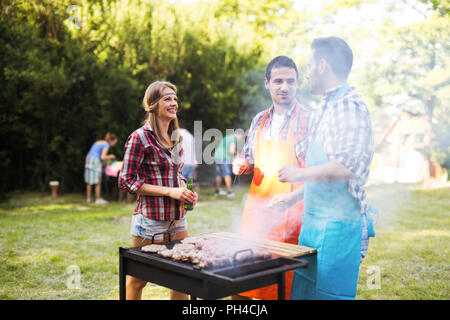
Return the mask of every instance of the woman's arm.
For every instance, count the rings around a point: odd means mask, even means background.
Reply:
[[[144,157],[144,149],[140,140],[137,134],[134,133],[129,136],[125,145],[125,149],[122,168],[120,171],[118,180],[119,188],[127,191],[131,193],[135,193],[144,183],[143,177],[139,177],[137,173],[142,162]]]
[[[190,190],[184,187],[169,187],[154,185],[145,183],[135,192],[140,195],[151,196],[166,196],[178,200],[186,202],[191,202],[193,203],[197,201],[198,195]]]

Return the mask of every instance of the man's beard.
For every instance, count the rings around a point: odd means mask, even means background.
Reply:
[[[289,100],[284,101],[282,102],[278,102],[278,105],[283,108],[287,108],[286,109],[291,107],[294,103],[295,99],[295,97],[294,97]]]

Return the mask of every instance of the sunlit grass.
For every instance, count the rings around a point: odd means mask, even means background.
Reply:
[[[358,289],[358,299],[450,299],[450,267],[449,263],[450,225],[450,188],[445,188],[430,190],[416,190],[411,187],[390,187],[391,193],[375,187],[370,189],[369,196],[373,203],[378,205],[381,212],[379,222],[376,228],[376,237],[371,240],[368,255],[361,267]],[[379,288],[373,286],[374,268],[379,269]]]

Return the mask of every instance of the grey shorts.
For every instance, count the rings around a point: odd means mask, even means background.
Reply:
[[[177,233],[187,230],[187,225],[186,216],[179,220],[167,221],[163,221],[151,219],[141,214],[134,214],[132,218],[131,227],[131,235],[136,236],[147,239],[152,239],[152,236],[157,233],[169,232],[172,237]],[[160,234],[155,236],[153,240],[164,240],[164,235]]]

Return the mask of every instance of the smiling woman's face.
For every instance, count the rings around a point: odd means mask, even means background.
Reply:
[[[158,117],[161,119],[172,120],[176,118],[178,107],[178,100],[175,91],[170,88],[166,87],[165,87],[162,92],[162,98],[159,100],[158,105]]]

